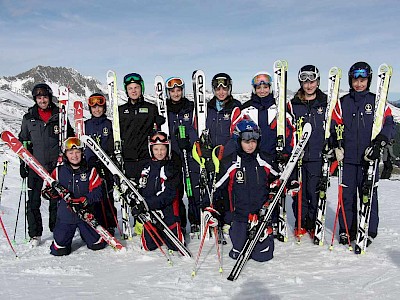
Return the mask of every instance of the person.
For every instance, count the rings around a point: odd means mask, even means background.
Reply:
[[[380,179],[390,179],[392,171],[393,171],[393,161],[397,159],[393,152],[393,145],[395,142],[394,138],[393,140],[392,138],[389,143],[383,148],[382,157],[383,164],[383,168]]]
[[[370,92],[370,87],[373,72],[369,64],[365,62],[357,62],[350,67],[348,74],[348,80],[350,88],[350,92],[342,97],[335,108],[332,119],[333,125],[344,124],[343,145],[344,154],[343,165],[343,185],[347,187],[343,189],[343,204],[351,241],[355,240],[357,232],[357,190],[359,194],[360,201],[362,201],[362,191],[364,184],[366,172],[368,168],[368,162],[379,158],[381,148],[391,139],[394,132],[394,122],[390,107],[387,105],[385,109],[382,129],[373,141],[371,141],[372,127],[373,126],[375,102],[375,94]],[[375,185],[371,201],[370,221],[369,221],[367,246],[369,246],[378,233],[378,226],[379,222],[377,186]],[[341,214],[339,214],[339,242],[344,245],[348,243],[344,220]],[[377,169],[376,180],[379,181],[379,175]]]
[[[141,169],[140,163],[149,158],[148,147],[148,138],[153,132],[155,127],[159,128],[165,121],[163,117],[159,115],[156,105],[146,102],[143,95],[145,88],[144,82],[140,74],[134,73],[130,73],[124,76],[124,86],[126,94],[128,97],[128,102],[118,107],[121,138],[122,142],[122,153],[124,164],[124,171],[127,176],[136,180],[139,178]]]
[[[237,259],[243,247],[252,228],[253,223],[248,221],[253,220],[254,215],[258,215],[260,210],[269,200],[269,188],[270,174],[277,175],[277,174],[261,155],[259,151],[261,132],[257,124],[250,119],[243,119],[236,124],[234,131],[233,139],[236,144],[236,151],[229,155],[224,157],[221,162],[221,176],[216,185],[218,189],[224,188],[229,185],[229,204],[225,216],[231,225],[229,233],[232,244],[232,248],[229,253],[230,258]],[[256,245],[254,250],[251,255],[251,258],[257,261],[267,261],[273,258],[274,246],[274,240],[272,234],[272,227],[268,225],[268,230]]]
[[[167,109],[172,153],[172,159],[180,171],[184,163],[183,150],[185,149],[188,155],[188,161],[190,172],[190,178],[194,184],[199,177],[199,165],[192,159],[192,145],[198,139],[194,124],[194,103],[185,97],[185,85],[184,80],[180,77],[169,77],[166,81]],[[186,232],[187,221],[186,212],[186,208],[183,202],[184,188],[182,172],[180,173],[181,179],[178,187],[179,193],[179,200],[181,227],[184,233]],[[191,185],[195,190],[192,197],[189,197],[189,206],[188,213],[190,223],[194,225],[197,206],[194,204],[200,202],[194,198],[199,196],[198,188],[196,189],[196,184]],[[179,132],[179,126],[185,126],[186,137],[180,137]]]
[[[44,83],[39,83],[34,86],[32,90],[32,96],[35,103],[22,118],[21,129],[19,135],[19,139],[37,159],[44,167],[47,171],[51,172],[56,166],[59,155],[61,151],[59,144],[59,111],[57,107],[53,102],[53,93],[51,87]],[[43,181],[37,174],[28,168],[26,164],[21,161],[20,170],[20,177],[27,178],[28,184],[28,193],[27,210],[28,232],[30,239],[30,247],[37,247],[41,242],[41,238],[43,230],[42,218],[40,209],[41,203],[41,192]],[[49,228],[52,233],[55,225],[57,210],[57,202],[52,200],[49,204]],[[67,136],[74,136],[72,128],[68,121]]]
[[[176,168],[171,158],[171,145],[167,135],[163,132],[157,132],[149,138],[148,147],[151,158],[147,160],[143,167],[139,181],[139,191],[144,198],[150,210],[156,211],[160,211],[166,224],[178,238],[182,243],[184,240],[180,225],[178,188],[180,178],[179,174],[180,170]],[[169,241],[163,232],[147,220],[143,225],[144,229],[141,234],[141,239],[142,245],[145,250],[154,250],[165,243],[170,250],[178,251],[177,247]],[[141,214],[145,212],[144,204],[131,204],[132,215],[137,219],[141,220]]]
[[[308,142],[304,150],[304,154],[302,158],[301,174],[302,182],[301,220],[298,219],[298,195],[293,197],[292,209],[296,220],[295,227],[295,236],[301,236],[308,232],[313,238],[318,202],[318,195],[320,179],[322,175],[322,159],[324,144],[324,135],[325,131],[324,126],[325,118],[325,114],[327,107],[327,95],[320,90],[320,73],[317,67],[313,65],[306,65],[301,67],[298,73],[299,89],[291,101],[294,116],[300,131],[305,122],[312,124],[312,133]],[[300,221],[301,227],[298,226]]]
[[[223,145],[223,155],[228,156],[236,151],[236,144],[231,138],[234,126],[235,125],[240,114],[241,103],[232,97],[232,78],[227,73],[218,73],[213,76],[211,83],[214,96],[207,104],[207,111],[206,126],[209,130],[209,140],[204,143],[200,143],[203,156],[207,161],[211,162],[211,150],[218,145]],[[225,223],[224,213],[229,205],[229,198],[227,189],[218,189],[214,195],[215,206],[214,207],[217,211],[221,213],[221,220],[223,221],[218,224],[224,228],[224,233],[228,233],[229,228],[227,219]],[[212,164],[206,164],[207,172],[211,174],[214,170]],[[208,206],[208,203],[203,203],[204,207]]]
[[[272,85],[273,81],[270,73],[263,71],[258,71],[253,77],[251,82],[252,88],[252,92],[250,100],[246,102],[242,105],[240,119],[248,115],[255,123],[259,125],[263,134],[260,139],[260,151],[266,156],[266,160],[277,169],[282,168],[290,155],[294,145],[295,138],[294,134],[295,130],[293,123],[293,117],[291,114],[291,108],[290,103],[288,103],[286,115],[286,127],[285,146],[279,154],[277,150],[277,107],[273,93],[273,89]],[[279,205],[276,205],[273,214],[273,223],[274,235],[277,236],[278,228]],[[298,184],[293,175],[288,184],[290,192],[295,194]],[[284,240],[284,236],[278,236],[278,240]]]
[[[88,99],[88,105],[91,118],[85,121],[85,134],[91,136],[110,157],[112,157],[114,144],[112,122],[107,118],[106,113],[107,108],[106,97],[101,93],[93,93]],[[112,174],[89,148],[84,149],[85,157],[89,167],[96,167],[97,171],[103,182],[103,194],[102,201],[96,204],[95,215],[101,225],[104,227],[113,235],[117,226],[117,211],[114,205],[113,188],[114,183]]]
[[[77,212],[83,209],[90,209],[90,205],[101,201],[102,197],[101,179],[98,175],[94,167],[89,168],[83,156],[83,145],[78,137],[70,137],[65,140],[64,145],[63,164],[56,167],[52,173],[52,177],[59,182],[60,185],[72,193],[72,198],[68,202],[61,198],[51,186],[44,188],[42,193],[45,198],[58,201],[57,218],[53,233],[53,241],[50,247],[51,254],[55,256],[62,256],[71,254],[71,246],[77,227],[79,230],[81,237],[89,249],[94,250],[99,250],[105,247],[106,243],[99,234],[78,216]]]

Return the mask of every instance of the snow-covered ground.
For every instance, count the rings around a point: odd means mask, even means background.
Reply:
[[[30,249],[24,239],[24,225],[23,202],[17,230],[15,248],[20,258],[15,257],[1,232],[0,237],[0,299],[41,299],[45,298],[68,299],[109,299],[115,295],[126,299],[286,299],[388,299],[399,299],[400,295],[400,226],[398,214],[400,203],[395,195],[400,181],[387,180],[381,181],[379,190],[380,202],[380,227],[378,236],[365,255],[358,256],[336,242],[333,251],[328,250],[330,242],[337,201],[337,181],[334,177],[329,192],[327,216],[327,239],[324,246],[314,246],[308,237],[304,237],[299,246],[291,235],[287,243],[275,242],[275,258],[271,262],[261,263],[249,261],[238,280],[230,283],[226,278],[235,262],[227,256],[231,244],[223,246],[223,275],[218,274],[218,263],[213,240],[206,241],[197,276],[192,279],[191,274],[194,263],[193,259],[180,257],[176,252],[172,258],[174,266],[169,266],[160,251],[146,252],[140,249],[138,237],[130,241],[122,241],[127,247],[126,253],[117,253],[109,247],[103,250],[94,252],[86,248],[78,235],[75,237],[72,254],[66,257],[52,257],[49,252],[52,236],[46,225],[43,235],[43,243],[39,248]],[[21,187],[21,181],[19,177],[19,162],[15,155],[3,146],[0,162],[8,160],[9,164],[0,205],[1,215],[9,235],[13,237]],[[200,240],[187,240],[189,249],[196,255]],[[42,210],[45,226],[48,220],[47,203],[43,199]],[[287,209],[291,233],[294,221],[291,209]]]

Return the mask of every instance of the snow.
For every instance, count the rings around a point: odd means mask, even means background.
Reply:
[[[325,246],[315,246],[306,235],[299,246],[291,234],[287,243],[275,242],[274,260],[264,263],[249,261],[237,281],[231,282],[226,279],[235,262],[228,256],[230,244],[222,246],[223,270],[222,277],[218,272],[218,262],[213,239],[206,241],[196,277],[190,277],[195,259],[185,258],[176,253],[172,256],[173,266],[170,266],[159,251],[147,252],[141,249],[138,236],[129,241],[122,241],[127,248],[125,253],[116,252],[109,247],[96,252],[90,250],[84,245],[77,232],[73,244],[73,252],[67,257],[53,257],[48,252],[53,237],[48,228],[48,203],[43,199],[41,208],[44,228],[42,245],[30,249],[25,240],[24,217],[24,195],[22,201],[14,246],[19,258],[15,257],[1,231],[0,236],[0,299],[41,299],[45,298],[68,299],[108,299],[115,297],[141,299],[319,299],[400,299],[400,224],[397,213],[400,209],[400,203],[396,197],[400,176],[394,180],[381,180],[379,188],[380,223],[378,236],[365,255],[355,255],[335,240],[333,250],[329,251],[337,202],[337,179],[333,178],[328,192],[327,229]],[[0,144],[0,171],[4,160],[10,161],[0,204],[1,216],[9,235],[13,239],[15,225],[21,189],[21,180],[19,176],[19,160],[4,144]],[[13,94],[3,97],[6,91],[0,90],[0,130],[10,129],[18,134],[22,114],[32,102]],[[294,219],[291,209],[291,198],[286,198],[290,233],[293,232]],[[188,248],[196,256],[200,241],[187,239]]]

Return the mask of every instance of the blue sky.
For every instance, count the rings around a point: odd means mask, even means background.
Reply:
[[[306,64],[316,64],[322,74],[321,85],[324,90],[327,85],[327,72],[332,65],[342,68],[345,74],[340,88],[348,90],[347,71],[354,62],[362,60],[369,62],[375,71],[383,61],[391,64],[395,71],[391,84],[391,92],[400,93],[399,77],[400,71],[400,6],[398,1],[373,0],[353,1],[300,1],[296,0],[262,1],[245,0],[237,1],[213,0],[192,1],[178,0],[173,1],[129,0],[98,1],[94,0],[50,1],[28,0],[0,0],[0,76],[15,75],[38,65],[73,67],[84,75],[91,75],[104,82],[107,69],[115,69],[119,77],[119,87],[122,88],[122,76],[130,72],[139,72],[145,79],[147,92],[153,92],[154,75],[183,76],[189,89],[192,71],[199,68],[205,70],[208,85],[213,75],[219,72],[227,72],[233,79],[233,92],[245,92],[251,89],[250,82],[253,75],[260,70],[272,71],[273,62],[278,59],[285,59],[289,62],[288,89],[298,90],[297,73],[300,67]]]

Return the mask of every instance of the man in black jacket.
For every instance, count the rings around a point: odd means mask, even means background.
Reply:
[[[51,88],[46,84],[42,83],[34,86],[32,94],[35,105],[29,109],[27,113],[23,117],[19,139],[45,168],[50,172],[55,168],[60,151],[59,146],[59,110],[52,101],[53,94]],[[41,200],[41,192],[43,181],[36,173],[28,168],[25,163],[21,162],[20,171],[21,178],[28,178],[28,194],[27,209],[28,231],[31,246],[34,247],[40,244],[43,228],[40,210]],[[51,232],[56,222],[57,206],[56,200],[52,200],[49,206],[49,226]],[[73,136],[73,129],[68,125],[68,136]]]

